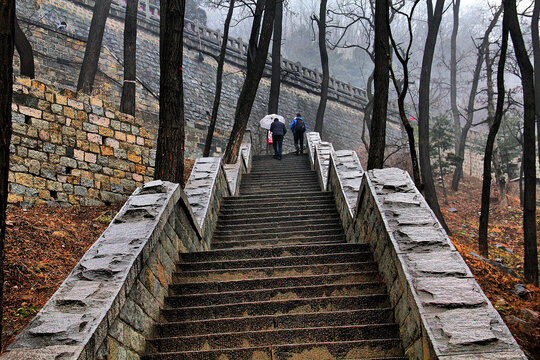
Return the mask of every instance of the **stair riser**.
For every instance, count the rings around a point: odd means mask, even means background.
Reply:
[[[247,221],[251,224],[253,220],[264,220],[273,219],[274,223],[278,219],[307,219],[318,218],[321,216],[328,216],[332,214],[337,217],[337,212],[334,210],[323,209],[315,210],[310,210],[300,209],[296,211],[286,211],[268,212],[248,213],[243,215],[239,212],[232,215],[228,215],[220,214],[219,219],[225,222],[234,221],[243,220]]]
[[[153,345],[158,349],[165,352],[178,351],[192,351],[214,349],[239,348],[248,346],[265,346],[270,344],[276,345],[296,343],[300,344],[305,343],[316,343],[321,341],[330,342],[383,339],[394,338],[397,336],[397,325],[372,325],[370,326],[354,326],[339,328],[293,329],[281,330],[274,330],[236,334],[232,333],[219,335],[211,335],[181,338],[166,339],[153,341]]]
[[[294,231],[272,232],[268,231],[252,234],[222,233],[223,234],[214,233],[214,240],[217,241],[236,240],[240,241],[245,240],[282,240],[301,237],[306,239],[311,238],[325,236],[333,236],[344,235],[342,226],[336,226],[338,227],[320,229],[307,231]]]
[[[200,282],[211,281],[225,281],[247,279],[253,279],[269,277],[278,277],[295,276],[331,274],[349,272],[370,271],[377,271],[377,265],[373,262],[364,262],[362,263],[356,262],[354,263],[316,265],[311,265],[287,267],[278,268],[274,267],[261,268],[214,270],[177,272],[173,274],[173,281],[176,283]]]
[[[300,299],[279,301],[252,303],[221,305],[207,307],[166,309],[162,311],[163,318],[169,321],[190,321],[201,320],[264,315],[285,314],[306,313],[349,310],[359,310],[371,308],[387,308],[389,304],[387,295],[373,295],[346,297],[307,299]]]
[[[336,296],[348,296],[363,295],[383,293],[386,290],[380,282],[374,283],[364,283],[337,285],[330,285],[299,287],[288,287],[288,284],[283,284],[283,288],[277,289],[244,291],[224,293],[200,294],[169,296],[165,300],[166,305],[170,307],[181,307],[210,306],[226,304],[234,304],[240,301],[245,302],[254,302],[269,301],[277,299],[300,299],[317,297]]]
[[[242,219],[232,219],[221,217],[218,221],[218,225],[225,226],[241,225],[245,227],[247,224],[251,228],[256,225],[276,226],[278,223],[280,227],[282,224],[303,226],[306,225],[315,225],[323,222],[330,222],[337,223],[336,217],[338,216],[336,212],[330,212],[321,212],[315,215],[311,214],[305,215],[300,214],[285,216],[267,216],[265,217],[261,216]]]
[[[358,252],[362,251],[366,252],[369,251],[369,247],[365,245],[355,244],[342,244],[338,245],[302,245],[280,246],[272,248],[248,249],[222,250],[215,250],[203,252],[187,253],[180,253],[181,262],[192,262],[211,261],[226,260],[247,259],[289,256],[318,255],[328,255],[334,253]]]
[[[361,262],[372,261],[371,253],[365,252],[363,253],[346,253],[315,256],[282,257],[278,258],[250,259],[246,259],[231,261],[202,262],[196,263],[179,263],[178,268],[183,271],[192,271],[218,269],[258,268],[263,267],[271,267],[288,266],[332,264],[340,262]]]
[[[245,280],[221,282],[205,282],[188,284],[184,283],[173,284],[169,286],[170,295],[181,295],[224,292],[253,290],[262,289],[270,289],[284,287],[295,287],[316,285],[372,282],[381,281],[377,272],[363,272],[361,273],[350,273],[315,276],[282,277],[278,278],[262,278],[249,280]]]
[[[254,224],[248,228],[245,226],[229,225],[231,226],[222,226],[218,225],[215,232],[215,237],[219,238],[224,235],[232,235],[237,236],[246,235],[259,236],[257,235],[265,236],[272,233],[283,234],[294,233],[298,234],[300,232],[304,234],[307,232],[318,231],[325,233],[332,233],[337,230],[343,231],[341,224],[337,219],[325,222],[313,223],[291,222],[291,224],[272,227],[267,224]]]
[[[283,205],[279,206],[253,207],[222,207],[219,216],[224,218],[238,216],[238,217],[247,216],[252,217],[260,215],[273,214],[276,216],[280,216],[290,214],[296,214],[301,213],[306,214],[324,211],[335,211],[335,203],[331,201],[327,201],[329,202],[313,204],[308,202],[303,205],[293,205],[287,206]]]
[[[344,243],[344,238],[341,234],[336,236],[328,236],[313,238],[303,238],[279,240],[264,240],[242,241],[216,241],[212,242],[212,248],[217,250],[222,249],[247,248],[257,248],[269,246],[277,246],[291,244],[337,244]]]
[[[391,323],[393,320],[393,311],[390,309],[371,309],[369,310],[363,310],[306,314],[281,315],[258,317],[249,317],[230,319],[188,322],[174,323],[166,323],[159,326],[158,334],[162,337],[166,337],[177,336],[178,334],[187,335],[200,335],[229,332],[252,331],[264,330],[274,328],[278,329],[310,327],[339,326],[343,324],[356,325],[361,325],[383,323]]]
[[[314,191],[310,193],[306,194],[302,194],[288,193],[276,191],[276,195],[271,198],[276,199],[290,201],[294,199],[307,199],[306,196],[309,196],[310,200],[314,198],[331,198],[332,194],[324,192],[320,191]],[[234,197],[229,197],[225,199],[225,203],[234,203],[240,201],[257,200],[262,199],[266,199],[269,197],[262,195],[244,195],[246,196]]]

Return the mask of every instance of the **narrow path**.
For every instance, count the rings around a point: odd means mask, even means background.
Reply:
[[[315,172],[311,171],[307,157],[290,155],[279,161],[266,156],[255,157],[251,174],[243,176],[239,197],[227,198],[222,208],[210,251],[182,255],[162,313],[163,322],[158,329],[158,338],[148,340],[148,354],[145,359],[235,360],[240,359],[270,360],[301,359],[383,359],[404,360],[398,328],[394,321],[385,287],[380,278],[368,246],[347,244],[332,195],[320,190]]]

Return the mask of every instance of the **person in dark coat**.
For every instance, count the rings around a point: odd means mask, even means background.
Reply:
[[[296,151],[296,156],[300,153],[303,154],[304,144],[303,145],[304,139],[304,134],[307,129],[306,125],[300,113],[297,113],[297,115],[294,119],[291,124],[291,128],[294,138],[294,143]]]
[[[271,124],[270,131],[272,134],[273,144],[275,155],[274,153],[274,158],[281,160],[282,156],[282,145],[284,136],[287,132],[285,125],[278,120],[278,118],[275,118],[273,123]]]

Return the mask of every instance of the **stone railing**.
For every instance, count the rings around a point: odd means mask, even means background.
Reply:
[[[311,164],[317,173],[328,172],[326,189],[334,194],[336,205],[346,231],[348,242],[369,244],[386,285],[406,355],[410,359],[473,360],[527,359],[510,332],[475,280],[466,264],[453,245],[438,221],[406,172],[395,168],[373,170],[364,173],[357,157],[350,152],[332,152],[329,158],[329,165],[319,159],[318,153],[322,153],[320,138],[317,133],[307,133]]]
[[[220,158],[202,158],[197,161],[184,191],[178,184],[158,180],[146,183],[132,194],[106,230],[83,257],[57,291],[8,348],[1,360],[29,359],[36,360],[62,359],[66,360],[115,359],[140,359],[145,353],[145,339],[154,336],[155,326],[159,321],[159,315],[181,253],[208,250],[217,220],[217,214],[225,196],[230,196],[229,185]],[[248,134],[239,157],[238,173],[250,171],[251,151]]]

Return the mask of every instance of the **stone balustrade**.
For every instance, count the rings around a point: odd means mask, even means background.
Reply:
[[[487,298],[422,196],[417,190],[407,172],[394,168],[372,170],[364,173],[356,157],[350,152],[333,152],[329,158],[329,166],[316,155],[322,143],[317,133],[307,133],[307,137],[310,148],[310,161],[317,173],[328,172],[327,190],[333,192],[337,208],[346,232],[348,242],[369,244],[387,287],[406,355],[409,359],[470,360],[526,360],[525,356],[498,313]],[[356,207],[350,204],[356,200]]]

